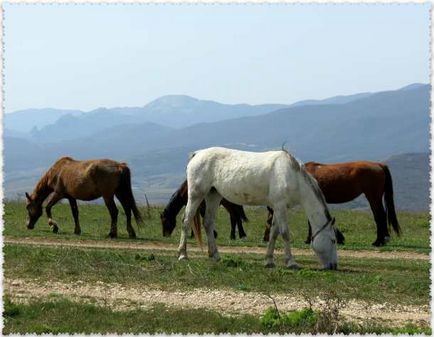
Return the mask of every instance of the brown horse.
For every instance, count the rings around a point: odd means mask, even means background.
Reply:
[[[163,211],[160,215],[164,236],[170,236],[176,225],[176,216],[187,203],[188,195],[188,188],[187,181],[186,179],[173,195]],[[231,222],[231,228],[230,239],[235,241],[235,231],[237,226],[240,239],[246,237],[246,234],[242,225],[242,221],[248,221],[242,206],[230,202],[225,199],[222,199],[221,204],[229,213]],[[200,213],[204,218],[205,210],[205,202],[202,202],[199,208]],[[199,217],[194,218],[196,228],[200,229],[200,222],[198,225]],[[214,236],[217,237],[217,232],[214,232]]]
[[[324,164],[313,162],[309,162],[304,165],[307,171],[317,180],[325,198],[327,203],[337,204],[350,201],[362,194],[367,198],[374,216],[377,228],[377,237],[373,244],[375,246],[383,246],[390,238],[388,226],[392,226],[393,230],[399,235],[401,230],[396,215],[393,197],[393,188],[392,179],[388,166],[377,162],[361,161],[331,164]],[[268,221],[264,235],[264,239],[269,236],[270,225]],[[309,233],[307,243],[310,243],[311,229],[309,225]],[[384,195],[385,207],[383,205],[383,197]],[[272,217],[272,212],[268,220]]]
[[[119,200],[125,212],[127,220],[127,230],[130,238],[135,238],[136,234],[131,224],[131,210],[139,226],[143,223],[142,218],[137,208],[132,191],[130,171],[126,164],[106,159],[77,161],[69,157],[62,157],[53,164],[39,181],[31,195],[26,192],[27,208],[29,219],[27,229],[33,229],[37,221],[43,213],[42,206],[44,200],[48,198],[46,209],[46,213],[49,220],[48,222],[54,233],[58,233],[58,226],[52,218],[51,209],[57,202],[64,198],[68,199],[71,209],[75,224],[74,234],[80,235],[81,231],[78,217],[79,213],[76,199],[88,201],[96,199],[102,196],[111,216],[111,229],[109,235],[112,239],[117,237],[117,219],[118,211],[114,199],[114,195]]]

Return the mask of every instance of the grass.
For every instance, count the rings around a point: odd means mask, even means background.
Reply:
[[[297,271],[285,269],[282,260],[275,269],[267,269],[263,267],[263,256],[257,254],[225,255],[221,263],[212,262],[201,253],[196,254],[188,261],[178,262],[174,253],[163,255],[157,252],[150,252],[101,249],[82,249],[62,247],[37,247],[8,244],[4,246],[4,274],[6,278],[23,278],[49,281],[72,282],[76,281],[117,283],[136,286],[149,285],[168,290],[206,288],[223,288],[241,291],[252,291],[266,293],[277,293],[298,295],[303,292],[316,296],[328,290],[339,289],[339,295],[346,299],[352,298],[367,301],[422,305],[429,304],[429,289],[430,285],[429,272],[430,265],[428,261],[359,259],[341,258],[341,268],[338,272],[317,270],[318,262],[315,256],[300,256],[296,259],[305,267]]]
[[[297,271],[284,268],[281,255],[276,257],[277,268],[269,269],[263,267],[264,254],[222,254],[222,260],[219,264],[208,260],[205,252],[190,252],[190,261],[177,262],[176,252],[168,251],[105,249],[52,246],[28,246],[8,243],[3,248],[4,258],[4,276],[8,279],[23,278],[28,280],[49,282],[54,281],[71,283],[78,281],[93,283],[100,281],[138,287],[145,285],[165,290],[193,290],[199,288],[220,289],[267,294],[308,295],[313,298],[335,290],[344,301],[352,299],[395,305],[428,305],[430,301],[430,261],[399,259],[369,259],[340,257],[338,272],[320,271],[316,256],[295,256],[303,268]],[[190,333],[311,333],[326,331],[319,324],[324,318],[324,312],[301,311],[276,315],[271,309],[260,317],[250,316],[228,317],[209,310],[170,308],[158,305],[150,309],[139,309],[119,312],[92,304],[73,303],[66,299],[40,299],[27,304],[14,303],[5,298],[5,333],[74,333],[110,332],[127,333]],[[392,236],[392,240],[386,247],[376,248],[371,245],[375,238],[376,227],[370,212],[331,209],[337,224],[346,237],[346,244],[338,249],[385,251],[394,250],[429,254],[430,250],[430,218],[427,212],[399,212],[398,217],[403,232],[401,237]],[[83,239],[112,241],[106,238],[109,230],[109,214],[103,205],[79,204],[82,236],[73,235],[74,224],[68,204],[59,204],[53,209],[54,218],[60,225],[60,234],[53,234],[48,227],[46,216],[42,217],[32,231],[26,229],[26,215],[24,202],[6,202],[4,209],[4,235],[17,238],[41,237],[63,242]],[[262,240],[267,211],[262,208],[245,208],[250,221],[244,226],[248,236],[246,241],[229,241],[229,216],[222,208],[218,211],[217,225],[219,246],[238,246],[265,247]],[[134,242],[142,243],[142,249],[149,242],[178,243],[181,213],[178,217],[178,226],[170,238],[162,238],[159,217],[160,208],[154,207]],[[410,325],[394,329],[377,324],[340,322],[337,328],[340,333],[431,333],[430,328]],[[289,210],[292,247],[309,248],[304,243],[307,232],[307,220],[301,209]],[[120,211],[117,241],[131,242],[126,231],[124,214]],[[277,248],[283,245],[279,238]]]
[[[346,244],[339,249],[362,249],[386,251],[392,250],[413,251],[429,254],[430,250],[429,240],[430,234],[430,218],[428,212],[399,212],[398,217],[402,230],[401,238],[392,234],[392,241],[386,247],[376,248],[371,245],[376,236],[376,227],[370,211],[341,210],[331,209],[332,215],[336,217],[336,223],[346,237]],[[79,205],[82,236],[73,235],[74,224],[68,204],[57,204],[53,209],[54,218],[60,226],[60,234],[54,234],[50,231],[45,214],[38,222],[35,229],[31,231],[26,228],[26,214],[24,202],[11,201],[5,204],[4,223],[4,235],[16,237],[46,237],[65,240],[90,239],[95,240],[106,240],[109,229],[110,218],[107,210],[104,205],[86,204]],[[248,238],[243,241],[238,240],[234,241],[229,240],[230,225],[228,213],[221,208],[218,214],[216,225],[219,235],[217,241],[217,245],[236,246],[260,246],[265,248],[266,244],[262,241],[267,212],[265,208],[246,208],[246,212],[250,221],[244,225]],[[145,220],[145,226],[137,233],[139,242],[148,240],[173,243],[178,243],[180,234],[180,221],[183,211],[178,216],[178,225],[170,238],[163,238],[159,214],[162,208],[155,207],[150,210],[151,217]],[[307,235],[307,221],[302,209],[291,209],[289,214],[292,247],[308,248],[304,241]],[[118,232],[120,241],[129,240],[126,230],[125,219],[122,210],[119,214]],[[281,240],[278,240],[277,247],[282,247]]]
[[[276,333],[280,334],[297,333],[317,333],[321,313],[308,309],[286,313],[278,317],[274,309],[267,310],[261,318],[250,315],[242,315],[234,317],[224,316],[215,311],[199,309],[175,309],[160,305],[156,305],[149,309],[138,309],[126,311],[113,311],[106,307],[102,307],[91,304],[76,303],[60,298],[54,301],[36,301],[26,304],[15,303],[6,298],[5,303],[3,334],[19,334],[32,333],[41,334],[80,333],[84,334],[99,333],[123,333],[136,334],[140,333],[161,334],[176,333],[217,334],[228,333],[232,334],[239,333],[249,334],[256,333]],[[359,325],[342,321],[336,328],[336,333],[360,333],[425,334],[430,335],[432,330],[428,327],[418,327],[411,325],[407,325],[401,328],[391,328],[376,324],[369,324]]]

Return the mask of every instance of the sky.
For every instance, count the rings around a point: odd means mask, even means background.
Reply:
[[[227,103],[248,103],[252,104],[275,103],[289,104],[304,99],[318,99],[340,95],[396,89],[415,82],[428,83],[430,78],[430,36],[429,19],[431,4],[342,4],[338,5],[324,4],[207,5],[147,4],[121,5],[44,5],[4,4],[4,62],[5,98],[4,105],[6,113],[29,108],[55,108],[89,110],[101,107],[142,106],[163,95],[180,94]]]

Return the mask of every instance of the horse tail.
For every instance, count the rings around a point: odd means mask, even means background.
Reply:
[[[124,164],[121,169],[120,183],[118,188],[128,204],[132,211],[135,219],[139,227],[144,224],[142,216],[138,209],[133,195],[131,183],[131,173],[129,167]]]
[[[401,230],[397,218],[395,210],[393,195],[393,187],[391,174],[389,169],[387,165],[383,165],[382,167],[384,171],[385,175],[385,187],[384,196],[389,227],[390,224],[399,237]]]

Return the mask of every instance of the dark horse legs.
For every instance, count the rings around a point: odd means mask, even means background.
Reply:
[[[371,196],[366,196],[370,205],[376,223],[377,229],[377,237],[375,241],[374,241],[372,245],[377,246],[384,246],[390,238],[390,236],[387,225],[387,215],[382,202],[382,197],[378,198],[379,197],[375,198]]]
[[[82,234],[81,233],[81,230],[79,222],[79,214],[78,207],[76,199],[70,197],[68,198],[75,225],[74,233],[78,235]]]
[[[111,229],[108,235],[111,238],[116,238],[117,236],[117,222],[118,210],[114,201],[113,196],[103,196],[105,204],[109,211],[111,218]]]
[[[131,219],[131,211],[132,213],[131,207],[128,201],[128,199],[123,193],[119,192],[115,194],[117,195],[116,196],[120,202],[124,210],[126,216],[127,224],[127,229],[129,236],[129,238],[136,238],[136,234],[133,227],[132,228]]]
[[[242,220],[230,212],[231,230],[230,234],[230,238],[231,240],[235,240],[236,238],[236,228],[238,225],[238,228],[239,238],[242,239],[246,237],[248,237],[247,236],[242,225]]]

